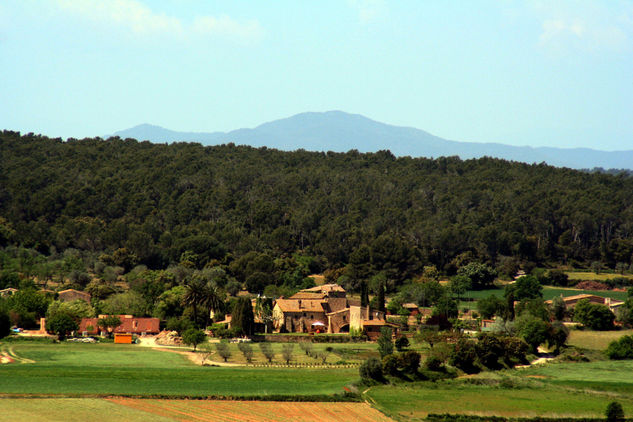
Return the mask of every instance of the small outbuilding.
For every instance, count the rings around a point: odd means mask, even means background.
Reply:
[[[114,343],[119,344],[132,344],[133,337],[132,334],[120,333],[115,333],[114,336]]]

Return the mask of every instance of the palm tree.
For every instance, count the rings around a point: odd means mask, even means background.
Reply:
[[[212,281],[207,281],[204,286],[203,299],[202,304],[206,306],[207,312],[207,316],[205,320],[210,322],[210,315],[212,311],[215,312],[222,310],[224,304],[225,292]]]
[[[185,293],[183,299],[183,304],[186,306],[192,306],[193,310],[194,323],[197,325],[199,321],[198,320],[198,314],[197,310],[199,306],[204,304],[206,299],[206,284],[204,280],[200,277],[194,275],[185,286]]]

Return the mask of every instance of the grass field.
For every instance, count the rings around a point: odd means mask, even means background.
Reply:
[[[544,286],[543,291],[543,296],[544,300],[550,300],[557,296],[563,295],[564,297],[582,294],[591,294],[603,297],[609,297],[613,299],[624,301],[627,296],[627,292],[611,291],[601,291],[583,290],[568,288],[562,288],[550,286]],[[493,295],[493,294],[502,299],[504,295],[504,289],[500,288],[496,288],[494,289],[490,289],[475,291],[469,291],[462,297],[476,301]],[[466,301],[462,302],[462,306],[469,306],[474,309],[476,308],[476,303],[470,302],[470,306]]]
[[[181,355],[144,348],[134,345],[94,344],[72,344],[11,343],[12,350],[19,356],[34,360],[31,364],[9,364],[0,366],[0,393],[25,394],[58,394],[74,396],[85,395],[158,395],[183,396],[252,396],[295,395],[302,396],[329,395],[343,392],[343,387],[358,378],[358,368],[318,369],[225,367],[202,367],[194,365]]]
[[[633,275],[628,274],[608,273],[583,272],[582,272],[566,272],[570,280],[583,281],[601,281],[609,279],[618,278],[633,278]]]
[[[559,363],[533,367],[524,371],[524,374],[540,377],[544,377],[548,384],[591,391],[610,392],[616,394],[622,393],[629,397],[633,398],[633,380],[630,375],[633,371],[633,361],[629,360],[619,361],[606,361],[599,361],[580,363]],[[629,414],[633,412],[633,408],[631,408]]]
[[[98,421],[105,422],[118,422],[122,421],[133,422],[145,422],[149,420],[159,422],[171,422],[178,420],[153,414],[137,409],[125,406],[102,399],[69,398],[61,399],[12,399],[2,398],[0,402],[0,421],[23,422],[49,421],[70,422]]]
[[[603,331],[575,330],[571,330],[567,342],[569,345],[586,349],[595,350],[605,350],[610,342],[616,340],[625,335],[633,335],[633,330]]]
[[[523,417],[539,416],[556,417],[603,417],[606,405],[611,398],[601,394],[593,394],[548,386],[535,388],[510,389],[495,388],[482,385],[463,385],[458,387],[452,384],[428,385],[410,386],[389,386],[373,387],[367,394],[378,409],[399,420],[419,420],[425,418],[428,413],[445,413],[490,416]],[[618,399],[624,408],[627,415],[633,413],[633,398],[619,395]]]
[[[629,376],[633,368],[633,361],[600,361],[585,363],[559,363],[518,370],[510,370],[497,373],[485,373],[472,377],[435,383],[422,383],[405,385],[372,387],[365,396],[380,410],[396,419],[405,420],[423,419],[429,413],[443,413],[516,417],[544,416],[551,417],[603,417],[607,403],[615,399],[622,404],[627,415],[633,414],[633,379]]]

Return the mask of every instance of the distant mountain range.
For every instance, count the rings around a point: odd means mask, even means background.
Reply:
[[[555,166],[579,169],[592,169],[596,167],[607,169],[633,169],[633,150],[609,152],[584,148],[519,147],[496,143],[457,142],[440,138],[416,128],[394,126],[378,122],[360,115],[336,111],[303,113],[287,118],[268,122],[251,129],[240,129],[228,132],[199,133],[193,132],[178,132],[152,125],[144,124],[116,132],[115,136],[162,143],[181,141],[198,142],[205,145],[214,145],[232,142],[236,144],[287,150],[331,151],[343,152],[355,149],[361,152],[373,152],[387,149],[397,156],[427,157],[458,156],[464,159],[487,156],[529,163],[545,162]]]

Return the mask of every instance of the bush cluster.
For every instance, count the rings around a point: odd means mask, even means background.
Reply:
[[[505,367],[512,367],[518,364],[527,362],[526,356],[530,347],[521,339],[514,337],[488,333],[481,333],[478,338],[477,341],[465,338],[460,338],[457,342],[449,358],[449,363],[467,373],[475,373],[479,372],[483,369],[497,370]]]
[[[633,336],[624,336],[617,340],[613,341],[607,346],[606,354],[609,359],[614,360],[633,359]]]

